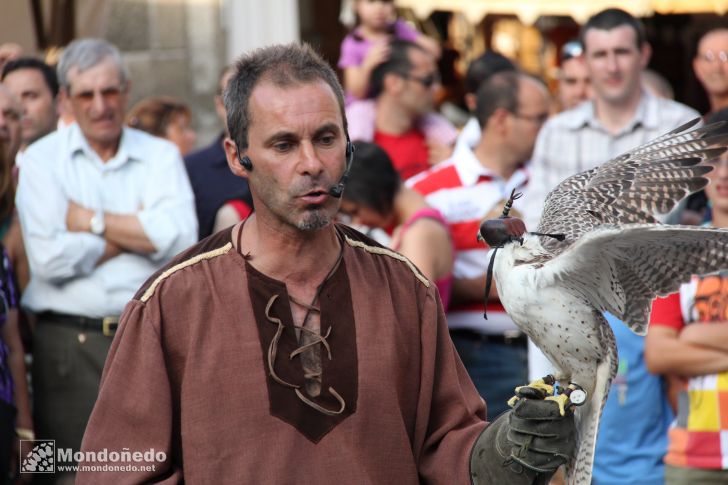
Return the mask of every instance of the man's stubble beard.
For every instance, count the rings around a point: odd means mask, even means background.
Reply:
[[[296,224],[296,226],[299,230],[308,231],[312,231],[324,228],[332,222],[332,218],[326,213],[324,209],[320,209],[312,212]]]

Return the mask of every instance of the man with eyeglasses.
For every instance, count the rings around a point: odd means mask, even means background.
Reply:
[[[647,66],[651,52],[642,23],[627,12],[619,9],[607,9],[592,16],[581,28],[580,40],[584,49],[584,59],[592,87],[593,99],[549,119],[538,136],[533,157],[530,182],[525,195],[514,207],[523,206],[526,225],[529,230],[536,230],[545,199],[550,190],[567,177],[588,170],[663,134],[699,115],[695,110],[673,101],[653,96],[642,87],[642,71]],[[663,480],[662,458],[666,445],[666,431],[671,417],[661,381],[647,372],[644,361],[644,338],[631,333],[623,323],[606,315],[616,337],[619,354],[619,371],[602,415],[594,462],[594,484],[661,484]],[[633,423],[628,432],[623,429],[626,422]]]
[[[705,90],[710,104],[710,112],[714,112],[724,108],[728,107],[728,28],[718,28],[708,32],[700,39],[695,57],[693,61],[693,68],[696,76]]]
[[[488,320],[483,319],[487,251],[473,236],[484,218],[497,217],[512,190],[522,191],[528,181],[526,165],[531,156],[536,137],[549,114],[549,95],[542,81],[527,74],[514,71],[505,71],[492,75],[477,91],[475,114],[482,129],[480,139],[474,148],[459,143],[450,159],[409,180],[407,184],[425,196],[428,203],[440,211],[450,225],[455,247],[454,279],[451,303],[447,315],[450,334],[464,364],[481,395],[487,399],[490,416],[495,416],[508,409],[507,402],[514,392],[514,386],[527,379],[527,337],[519,331],[498,301],[497,292],[493,290],[487,309]]]
[[[427,169],[432,165],[447,158],[457,137],[457,131],[451,123],[434,111],[435,94],[440,82],[435,59],[432,54],[414,42],[396,40],[391,42],[389,58],[372,71],[369,84],[373,99],[356,101],[347,106],[347,116],[350,121],[350,139],[377,143],[386,151],[403,180]]]
[[[118,50],[104,40],[81,39],[73,42],[64,50],[58,65],[59,82],[76,119],[76,124],[56,132],[31,145],[26,152],[16,200],[31,270],[30,282],[23,295],[22,304],[37,316],[34,344],[33,379],[35,421],[38,438],[54,439],[59,448],[79,449],[83,432],[97,394],[102,368],[123,308],[139,286],[171,257],[195,241],[197,228],[193,197],[181,157],[173,144],[123,125],[130,82]]]

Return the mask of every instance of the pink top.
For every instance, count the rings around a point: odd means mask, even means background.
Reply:
[[[360,66],[363,62],[368,52],[372,45],[372,41],[361,36],[358,27],[348,34],[342,41],[339,60],[337,65],[341,70],[355,66]],[[397,19],[392,27],[393,37],[397,39],[415,41],[419,35],[418,31],[413,28],[401,19]],[[347,92],[346,97],[347,104],[357,99]]]
[[[372,45],[372,41],[364,38],[359,34],[358,27],[348,34],[343,40],[341,46],[340,57],[338,63],[338,67],[342,69],[349,67],[361,65],[368,52]],[[393,25],[393,34],[394,38],[398,39],[414,41],[418,38],[419,32],[402,20],[398,18]]]
[[[438,210],[430,207],[426,207],[417,211],[406,221],[402,224],[397,241],[393,248],[396,252],[400,249],[402,240],[408,228],[418,220],[422,218],[429,218],[441,223],[450,236],[450,229],[446,221]],[[435,281],[435,283],[439,291],[444,310],[447,311],[449,305],[451,290],[453,282],[453,274],[451,270],[446,276]],[[452,243],[451,235],[450,239]]]

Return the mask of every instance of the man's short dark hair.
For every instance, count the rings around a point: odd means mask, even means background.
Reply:
[[[422,47],[414,42],[400,39],[397,39],[390,42],[390,49],[388,58],[373,69],[369,81],[369,97],[376,98],[384,91],[384,80],[387,74],[394,73],[404,76],[408,75],[412,68],[412,64],[409,57],[410,50],[416,49],[426,53],[427,51]]]
[[[401,180],[398,173],[394,167],[390,158],[384,150],[374,143],[354,141],[355,151],[346,188],[343,194],[343,198],[350,201],[372,209],[378,213],[385,216],[393,210],[394,198],[401,185]]]
[[[494,51],[487,51],[469,64],[465,77],[465,87],[467,93],[477,94],[480,85],[496,73],[504,71],[513,71],[517,70],[516,65],[508,58]]]
[[[512,113],[516,113],[518,109],[518,101],[519,85],[520,77],[524,74],[514,71],[504,71],[495,74],[480,86],[477,92],[476,108],[475,113],[480,125],[483,129],[487,126],[487,122],[498,108],[502,108]]]
[[[0,77],[0,81],[3,81],[11,72],[22,69],[34,69],[40,71],[47,86],[54,99],[57,95],[59,90],[59,84],[55,69],[44,62],[42,60],[30,57],[21,57],[5,64]]]
[[[541,85],[546,92],[547,88],[542,78],[527,72],[519,71],[504,71],[495,74],[484,83],[482,84],[477,93],[475,114],[481,127],[485,128],[489,119],[498,108],[502,108],[512,113],[517,114],[519,109],[519,91],[524,80],[532,80]]]
[[[636,43],[639,50],[646,41],[646,36],[644,24],[626,11],[615,8],[611,8],[602,11],[591,17],[582,27],[580,31],[579,39],[582,45],[586,48],[585,38],[587,31],[591,29],[610,30],[625,25],[632,28],[635,32]]]
[[[321,80],[330,86],[339,103],[344,131],[348,130],[347,125],[343,90],[334,71],[326,61],[307,44],[293,44],[275,45],[257,49],[241,57],[235,64],[235,72],[224,93],[223,99],[227,114],[227,123],[230,135],[237,145],[238,149],[246,149],[248,145],[248,133],[252,118],[249,108],[250,95],[260,80],[264,79],[280,87],[287,87]]]

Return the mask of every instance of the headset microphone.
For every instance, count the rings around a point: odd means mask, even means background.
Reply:
[[[328,192],[329,195],[335,198],[341,198],[343,194],[348,178],[350,169],[353,159],[355,147],[347,136],[346,155],[346,167],[344,172],[338,183],[330,188]]]
[[[335,198],[341,198],[343,194],[344,188],[345,190],[345,185],[348,179],[348,169],[342,176],[338,184],[331,187],[328,192],[329,195]]]

